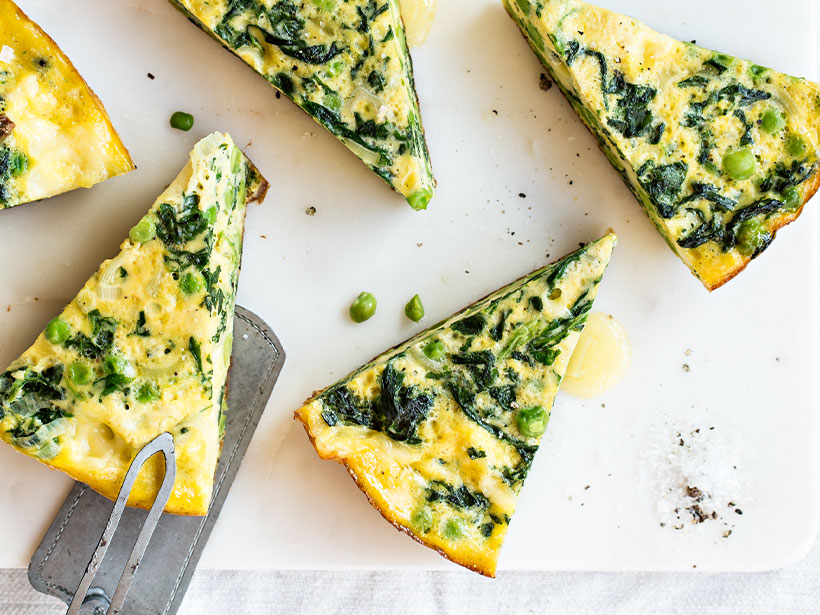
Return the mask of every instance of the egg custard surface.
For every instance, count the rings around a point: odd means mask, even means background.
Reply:
[[[494,576],[498,557],[520,492],[546,427],[553,401],[615,245],[616,238],[611,233],[552,264],[527,275],[385,353],[307,401],[294,415],[302,422],[320,457],[342,463],[375,508],[397,528],[457,563],[488,576]]]
[[[64,472],[110,498],[115,498],[130,463],[144,445],[165,431],[174,437],[178,474],[165,512],[192,515],[207,514],[221,441],[226,385],[231,353],[235,298],[239,274],[246,203],[263,197],[268,184],[228,136],[216,132],[195,145],[189,163],[138,224],[134,226],[116,258],[105,261],[66,308],[50,322],[34,343],[0,375],[0,438],[19,451]],[[129,506],[150,507],[164,475],[162,461],[157,455],[143,467],[131,493]]]
[[[81,187],[88,188],[110,177],[125,173],[133,169],[131,158],[113,127],[102,104],[55,42],[34,23],[10,0],[0,0],[0,209],[42,199]]]
[[[508,12],[542,62],[673,251],[710,291],[734,277],[769,246],[779,228],[795,220],[820,185],[820,85],[661,34],[636,20],[577,0],[502,0]]]
[[[233,52],[339,139],[371,169],[404,197],[413,209],[425,209],[435,186],[421,120],[412,67],[399,7],[398,0],[311,0],[300,2],[289,0],[170,0],[173,4],[201,28]]]

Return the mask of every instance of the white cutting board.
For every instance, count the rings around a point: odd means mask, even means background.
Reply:
[[[249,210],[239,302],[262,316],[280,336],[288,355],[284,370],[200,564],[204,568],[246,569],[455,568],[440,557],[393,530],[368,504],[341,467],[318,459],[291,413],[315,389],[328,385],[374,355],[483,295],[614,227],[621,240],[594,307],[618,317],[632,341],[633,365],[622,384],[602,398],[586,402],[559,394],[547,438],[529,477],[500,562],[500,569],[565,569],[759,570],[796,562],[813,544],[818,518],[817,201],[739,278],[710,296],[670,252],[558,91],[538,89],[540,66],[497,0],[442,0],[428,43],[412,52],[424,120],[439,189],[427,212],[415,213],[332,138],[248,69],[191,25],[163,0],[20,0],[21,5],[58,41],[103,100],[140,169],[97,187],[0,213],[0,369],[17,356],[117,245],[184,163],[194,141],[213,130],[229,130],[273,184],[265,204]],[[638,16],[662,31],[799,75],[817,78],[813,0],[689,0],[600,0],[605,6]],[[674,430],[715,427],[728,448],[712,447],[710,472],[724,473],[730,464],[738,483],[732,536],[723,539],[719,521],[679,531],[659,525],[657,503],[663,487],[651,479],[660,455],[672,452]],[[68,490],[71,480],[0,445],[0,567],[24,567]],[[353,325],[345,315],[350,301],[365,288],[378,296],[379,314],[364,325]],[[428,318],[416,326],[405,319],[402,305],[417,291],[424,300]],[[167,118],[178,109],[192,111],[197,122],[190,134],[170,130]]]

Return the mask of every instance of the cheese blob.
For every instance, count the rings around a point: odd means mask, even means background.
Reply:
[[[564,391],[576,397],[591,398],[599,396],[611,389],[621,380],[628,369],[631,361],[631,348],[625,331],[621,324],[611,316],[596,312],[591,312],[588,317],[584,328],[569,363],[562,385]]]

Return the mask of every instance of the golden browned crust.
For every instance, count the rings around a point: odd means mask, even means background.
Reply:
[[[771,231],[773,240],[777,231],[796,220],[801,214],[806,203],[810,201],[820,188],[820,170],[817,170],[812,177],[812,183],[808,185],[801,205],[792,213],[780,216],[776,219]],[[742,263],[728,272],[716,282],[710,284],[704,283],[708,291],[711,292],[722,286],[743,271],[753,259],[751,258],[744,258]]]
[[[401,532],[409,536],[417,542],[435,551],[452,562],[489,578],[495,578],[495,571],[484,569],[464,561],[459,561],[458,557],[452,556],[433,544],[429,543],[415,533],[409,528],[396,521],[387,511],[383,510],[367,491],[365,483],[361,481],[352,467],[342,458],[335,456],[324,456],[319,450],[307,424],[296,411],[293,418],[302,424],[312,445],[321,459],[333,461],[343,465],[359,489],[365,496],[372,507],[378,511],[384,519]]]

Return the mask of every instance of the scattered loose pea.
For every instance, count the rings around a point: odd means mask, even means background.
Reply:
[[[349,313],[351,318],[354,322],[359,323],[366,321],[374,315],[376,311],[377,303],[375,296],[368,292],[363,291],[358,296],[349,309]]]
[[[418,294],[415,294],[405,306],[405,313],[408,318],[413,321],[416,322],[420,321],[424,316],[424,307]]]
[[[188,113],[179,111],[173,113],[170,119],[170,125],[174,128],[183,131],[188,131],[194,126],[194,119],[192,115]]]

